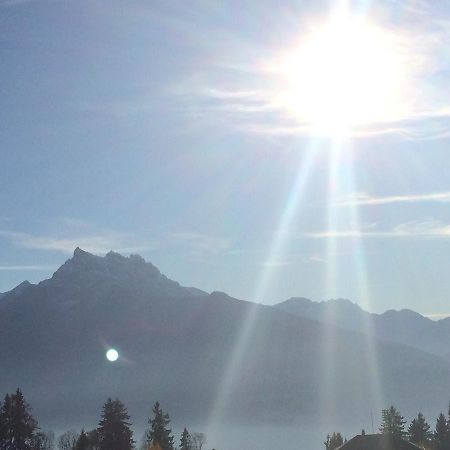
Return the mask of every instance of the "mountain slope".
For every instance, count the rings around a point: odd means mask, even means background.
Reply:
[[[136,256],[126,258],[112,252],[102,258],[78,250],[50,279],[28,287],[19,293],[7,293],[0,303],[0,362],[0,385],[5,392],[22,386],[42,423],[55,429],[94,425],[102,402],[109,396],[118,396],[127,404],[133,417],[142,421],[148,416],[153,401],[159,399],[172,415],[183,419],[185,423],[208,423],[221,392],[222,421],[251,424],[278,423],[311,423],[315,421],[336,425],[353,420],[359,429],[371,410],[394,402],[406,414],[414,414],[418,409],[435,414],[446,406],[450,389],[450,367],[442,359],[407,347],[381,342],[279,311],[271,307],[237,300],[222,293],[207,294],[202,291],[183,287],[161,274],[155,267]],[[122,355],[114,365],[105,361],[104,353],[112,345]]]
[[[408,309],[404,309],[399,311],[389,310],[381,314],[370,313],[363,310],[357,305],[345,299],[341,299],[318,302],[303,298],[292,298],[273,306],[278,309],[300,317],[311,319],[345,329],[365,334],[379,339],[413,347],[450,360],[448,346],[450,339],[450,320],[446,319],[434,321]]]

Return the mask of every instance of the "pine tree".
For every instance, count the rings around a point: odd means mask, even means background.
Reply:
[[[426,422],[425,418],[422,413],[419,413],[417,417],[411,423],[408,428],[408,433],[409,441],[413,443],[421,446],[425,446],[430,440],[433,434],[430,431],[430,425]]]
[[[191,437],[187,429],[185,427],[184,429],[181,436],[180,445],[180,450],[191,450],[192,445],[191,442]]]
[[[171,436],[171,429],[168,427],[170,423],[170,419],[168,414],[163,412],[160,406],[159,402],[156,402],[153,408],[154,417],[153,419],[149,419],[150,429],[147,434],[147,444],[159,444],[162,450],[173,450],[173,436]]]
[[[117,399],[113,401],[109,398],[103,406],[102,416],[97,429],[99,438],[99,450],[129,450],[133,449],[134,442],[132,438],[132,432],[130,428],[131,423],[129,421],[130,418],[124,405]]]
[[[31,450],[35,442],[35,432],[37,428],[37,423],[30,413],[30,407],[25,400],[21,391],[18,388],[15,393],[10,395],[6,395],[0,411],[0,450]]]
[[[80,434],[75,445],[75,450],[89,450],[91,447],[89,439],[87,434],[84,429],[82,429]]]
[[[403,438],[406,434],[405,429],[405,425],[406,421],[397,409],[393,405],[388,409],[382,410],[382,423],[379,429],[382,434],[388,434],[396,436]]]
[[[3,403],[0,402],[0,450],[6,449],[9,428],[10,422],[10,414],[11,404],[10,406],[11,400],[9,394],[7,394],[4,399]]]
[[[435,430],[433,434],[433,438],[434,448],[437,450],[449,450],[449,425],[447,420],[443,413],[441,413],[438,418],[436,424]]]
[[[334,432],[331,436],[328,434],[325,442],[324,443],[326,450],[333,450],[341,446],[344,442],[342,435],[338,432]]]
[[[425,418],[422,413],[419,413],[415,419],[411,422],[408,428],[408,437],[409,441],[422,447],[429,442],[432,436],[430,429],[430,425],[426,422]]]
[[[99,442],[99,436],[97,428],[92,430],[86,433],[89,441],[90,447],[89,445],[89,450],[98,450],[100,445]]]

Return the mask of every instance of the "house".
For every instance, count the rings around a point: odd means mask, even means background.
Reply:
[[[386,434],[362,434],[354,437],[339,447],[339,450],[422,450],[421,448],[397,436]]]

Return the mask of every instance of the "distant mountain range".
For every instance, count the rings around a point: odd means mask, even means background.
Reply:
[[[292,298],[274,306],[276,308],[303,318],[316,320],[324,324],[330,324],[345,329],[365,334],[386,341],[407,345],[444,358],[450,361],[450,318],[434,321],[411,310],[405,309],[399,311],[389,310],[381,314],[370,313],[360,308],[357,304],[345,299],[339,299],[320,302],[314,302],[305,298]]]
[[[369,314],[347,300],[316,303],[303,299],[292,299],[272,307],[238,300],[220,292],[209,293],[171,281],[139,256],[124,257],[112,251],[102,258],[76,248],[73,256],[48,279],[36,285],[25,282],[0,297],[0,387],[3,394],[21,386],[43,426],[57,430],[95,425],[102,404],[108,396],[118,397],[124,401],[136,423],[143,423],[151,412],[152,403],[158,399],[169,412],[182,423],[206,424],[214,416],[225,423],[254,424],[320,424],[325,431],[352,423],[357,431],[370,425],[370,412],[393,403],[409,416],[421,411],[434,416],[446,408],[450,395],[450,364],[445,357],[449,321],[433,322],[411,311],[390,311],[381,315]],[[121,356],[115,364],[107,362],[104,355],[109,346],[116,348]],[[291,447],[285,442],[284,449],[297,448],[298,440],[294,435]],[[222,414],[215,414],[218,404]]]

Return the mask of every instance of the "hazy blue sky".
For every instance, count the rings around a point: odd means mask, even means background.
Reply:
[[[272,303],[297,295],[319,300],[343,296],[377,311],[407,307],[426,313],[450,313],[450,119],[450,13],[441,2],[354,2],[350,9],[403,36],[412,51],[407,55],[417,66],[409,113],[365,129],[336,146],[332,139],[312,134],[271,100],[276,84],[262,66],[301,39],[307,27],[330,13],[327,1],[236,1],[0,0],[0,207],[0,291],[6,291],[25,279],[35,282],[50,276],[71,254],[76,246],[100,254],[112,249],[125,254],[138,252],[178,282],[209,290],[222,290],[236,297]]]

